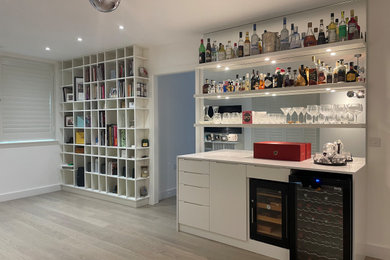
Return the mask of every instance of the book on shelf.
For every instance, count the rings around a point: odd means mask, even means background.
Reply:
[[[107,145],[110,146],[118,146],[117,128],[117,125],[115,124],[109,124],[111,125],[107,125],[107,135],[108,133],[107,140]]]
[[[105,111],[99,111],[99,127],[104,127],[106,126],[105,119]]]
[[[108,170],[107,174],[110,175],[117,175],[118,171],[117,162],[113,161],[109,161],[108,164]]]
[[[126,147],[126,131],[124,129],[120,129],[119,131],[120,137],[120,147]]]
[[[84,127],[84,118],[81,116],[76,116],[76,127]]]
[[[132,76],[134,75],[133,70],[133,60],[132,58],[128,60],[127,61],[127,75],[131,77]]]
[[[86,115],[85,118],[85,127],[91,127],[91,116],[90,115]]]
[[[77,131],[75,132],[76,140],[76,144],[84,144],[84,131]]]
[[[63,101],[66,102],[70,100],[67,100],[67,96],[68,94],[72,94],[73,92],[72,87],[63,87]]]
[[[97,85],[93,85],[92,90],[92,99],[97,99],[98,97],[98,86]]]
[[[100,99],[105,99],[105,87],[104,83],[101,83],[100,88]]]
[[[87,85],[85,88],[85,100],[90,100],[90,85]]]
[[[124,64],[123,63],[119,63],[119,68],[118,69],[119,71],[118,76],[119,78],[123,78],[125,76],[124,73]]]
[[[81,77],[74,77],[74,101],[83,101],[85,97],[84,94],[84,90],[83,83],[84,79]]]
[[[106,134],[105,136],[105,132],[106,131],[102,130],[100,132],[100,144],[101,146],[105,146],[105,138]]]
[[[102,63],[100,64],[98,64],[97,71],[97,77],[98,81],[106,80],[105,79],[105,75],[104,64]]]
[[[125,97],[125,82],[124,80],[120,80],[119,82],[118,80],[118,97]]]
[[[90,67],[86,67],[85,72],[85,82],[90,82]]]
[[[75,149],[75,153],[78,153],[83,154],[84,152],[84,147],[77,147],[76,145]]]
[[[99,172],[98,165],[99,167],[99,162],[98,158],[94,158],[94,165],[93,172],[99,173],[97,172]]]
[[[130,82],[127,86],[127,95],[128,97],[132,97],[133,95],[133,90],[132,85]]]
[[[95,81],[93,82],[97,81],[97,67],[96,66],[92,66],[92,81]]]

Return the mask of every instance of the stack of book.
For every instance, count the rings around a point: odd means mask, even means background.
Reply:
[[[121,97],[125,97],[125,84],[124,80],[120,80],[118,83],[118,96]]]
[[[107,171],[108,170],[107,174],[110,175],[117,175],[118,173],[118,171],[117,162],[113,161],[109,161],[108,163],[108,167]]]
[[[97,77],[98,81],[106,80],[105,79],[105,75],[104,64],[102,63],[100,64],[98,64],[97,71]]]
[[[100,86],[100,99],[105,99],[105,87],[104,83],[101,83]]]
[[[110,146],[118,146],[117,128],[117,125],[115,124],[109,124],[111,125],[107,125],[107,145]]]

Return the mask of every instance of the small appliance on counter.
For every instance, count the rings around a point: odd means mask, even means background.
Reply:
[[[290,161],[303,161],[311,158],[311,143],[282,142],[258,142],[254,144],[254,158],[263,159],[281,160]]]
[[[345,166],[348,162],[352,162],[353,160],[350,152],[344,152],[344,146],[340,139],[338,140],[333,143],[328,143],[324,144],[322,153],[316,153],[313,159],[315,164],[327,165],[336,166]]]

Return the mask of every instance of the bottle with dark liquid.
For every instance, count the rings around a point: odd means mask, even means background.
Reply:
[[[344,60],[342,59],[340,59],[340,65],[339,65],[337,74],[338,76],[338,82],[345,82],[346,80],[346,69],[344,64]]]
[[[259,71],[256,71],[255,84],[255,88],[256,90],[260,89],[260,78]]]
[[[202,93],[204,94],[208,94],[210,91],[210,85],[208,79],[207,80],[206,78],[205,83],[202,88]]]
[[[346,82],[356,82],[358,78],[358,74],[354,67],[354,63],[352,62],[350,62],[350,69],[347,73],[346,78]]]
[[[323,19],[321,19],[320,22],[319,35],[318,33],[317,45],[324,44],[326,43],[326,38],[324,30]]]
[[[250,86],[251,84],[250,90],[255,90],[256,83],[256,79],[255,70],[253,69],[251,80]]]
[[[316,62],[315,56],[312,56],[312,60],[314,64],[314,66],[309,68],[308,74],[310,75],[308,77],[309,81],[309,85],[317,85],[318,81],[318,64]]]
[[[317,45],[317,41],[314,35],[312,28],[312,23],[310,22],[308,24],[308,28],[306,36],[305,34],[304,43],[304,47],[308,47]]]
[[[200,64],[205,63],[205,47],[203,43],[203,39],[201,39],[201,43],[199,49],[199,62]]]
[[[273,88],[273,77],[269,74],[271,73],[267,73],[267,74],[264,80],[264,86],[266,89],[271,88]]]
[[[326,79],[326,83],[328,84],[333,83],[332,70],[332,68],[328,66],[328,68],[327,66],[328,71]]]
[[[239,32],[238,50],[237,57],[243,57],[244,55],[244,42],[242,36],[242,32]]]
[[[205,57],[205,61],[207,62],[211,62],[212,60],[212,55],[211,57],[212,53],[210,41],[210,37],[209,39],[208,37],[207,42]]]
[[[337,83],[338,81],[338,73],[339,61],[336,61],[336,63],[335,67],[333,71],[333,83]]]

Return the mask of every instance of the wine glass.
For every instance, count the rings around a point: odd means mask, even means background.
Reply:
[[[306,123],[306,120],[307,108],[304,107],[302,111],[303,119],[302,118],[302,123]]]
[[[211,119],[208,113],[209,111],[209,107],[211,106],[208,105],[206,106],[204,106],[204,121],[210,121]]]
[[[312,122],[314,125],[315,121],[315,117],[319,114],[319,107],[316,105],[308,105],[307,108],[307,112],[312,118]]]
[[[213,117],[213,123],[216,124],[221,124],[222,122],[222,117],[220,113],[215,113]]]
[[[285,116],[286,122],[287,124],[288,122],[288,117],[289,113],[291,110],[291,108],[290,107],[286,107],[284,108],[280,108]],[[291,121],[291,118],[290,119]]]
[[[294,123],[294,120],[293,122],[292,118],[294,111],[294,110],[295,109],[291,108],[288,113],[290,118],[291,119],[287,122],[290,123],[288,122]]]
[[[338,123],[344,123],[344,116],[346,113],[346,108],[345,104],[336,104],[332,106],[335,114],[335,121]]]
[[[218,114],[219,108],[219,106],[212,106],[213,113],[212,118],[212,120],[217,112]]]
[[[300,118],[299,120],[300,116],[300,115],[304,108],[302,107],[294,107],[292,108],[297,115],[297,123],[301,123]]]
[[[322,104],[324,105],[320,105],[320,113],[326,117],[324,119],[325,123],[330,123],[329,118],[333,112],[333,105],[329,104]]]
[[[363,105],[358,103],[354,103],[356,104],[348,104],[347,107],[348,111],[352,114],[354,115],[354,123],[357,123],[358,120],[357,119],[359,114],[363,112]]]

